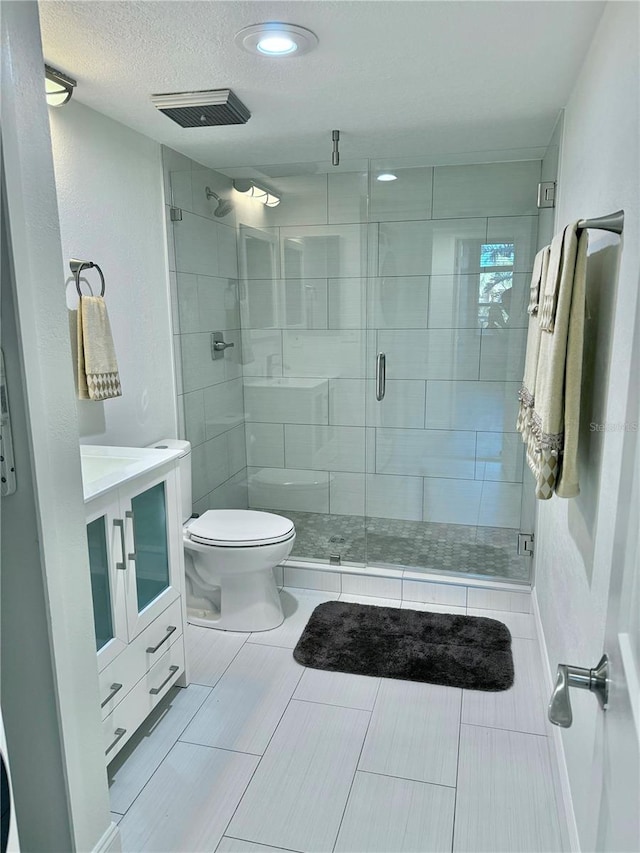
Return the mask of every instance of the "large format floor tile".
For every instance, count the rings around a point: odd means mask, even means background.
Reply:
[[[211,689],[193,683],[186,689],[174,688],[145,721],[132,738],[108,767],[111,808],[114,812],[124,814],[146,784],[207,697]]]
[[[455,799],[455,789],[357,771],[335,848],[336,853],[431,853],[442,853],[450,850],[452,841]]]
[[[252,643],[290,648],[294,648],[313,611],[318,604],[331,600],[336,600],[340,594],[302,589],[284,588],[280,593],[285,619],[279,627],[269,631],[257,632],[250,635],[248,642]]]
[[[192,683],[214,686],[246,641],[249,635],[245,633],[228,632],[188,624],[185,632],[187,657],[189,669],[189,678]]]
[[[281,848],[277,848],[243,840],[225,836],[221,841],[219,845],[216,849],[216,853],[289,853]]]
[[[186,729],[181,739],[188,742],[256,754],[263,754],[304,671],[303,667],[295,661],[289,649],[251,644],[246,643]]]
[[[519,638],[532,639],[536,638],[535,620],[533,614],[515,612],[483,609],[469,607],[467,610],[467,615],[494,619],[500,621],[505,624],[511,633],[512,637]]]
[[[136,853],[156,851],[160,853],[179,853],[183,851],[208,853],[216,848],[237,805],[259,761],[259,757],[178,742],[167,756],[134,804],[119,824],[122,835],[122,853]]]
[[[369,720],[370,714],[364,711],[333,707],[294,700],[290,704],[227,830],[227,835],[291,850],[313,853],[332,850],[338,831]]]
[[[513,686],[509,690],[496,692],[463,690],[462,723],[499,728],[542,735],[547,733],[545,688],[542,664],[536,640],[521,639],[513,637],[512,644],[515,677]]]
[[[379,691],[358,769],[375,773],[455,787],[461,699],[462,690],[436,685],[397,680],[384,679]]]
[[[380,679],[366,676],[306,668],[294,694],[294,699],[369,711],[373,709],[380,682]]]
[[[547,738],[523,733],[461,725],[460,757],[453,850],[457,853],[550,853],[562,849],[557,805],[554,793]]]
[[[315,606],[338,595],[304,589],[282,590],[286,619],[275,631],[243,635],[188,626],[191,679],[203,681],[170,693],[109,768],[113,815],[121,830],[124,853],[204,851],[214,853],[452,853],[467,853],[554,853],[561,849],[560,811],[554,795],[545,710],[546,692],[532,618],[519,598],[489,596],[468,606],[411,602],[344,594],[339,598],[377,605],[462,613],[499,619],[511,629],[516,677],[513,689],[497,693],[462,690],[415,682],[373,678],[300,667],[291,653]],[[516,611],[494,608],[516,605]]]

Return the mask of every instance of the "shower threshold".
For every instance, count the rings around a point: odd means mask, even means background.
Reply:
[[[368,583],[371,590],[368,594],[378,597],[404,599],[403,582],[425,583],[425,591],[429,588],[433,589],[436,584],[442,588],[443,600],[433,603],[456,603],[452,600],[448,602],[444,587],[495,590],[499,590],[508,593],[530,594],[532,586],[530,582],[512,581],[496,578],[485,578],[464,573],[456,574],[391,566],[344,564],[337,565],[326,562],[303,559],[289,558],[282,563],[283,575],[280,579],[280,585],[320,590],[350,592],[350,586],[359,584],[359,580]],[[432,600],[428,594],[424,601]]]

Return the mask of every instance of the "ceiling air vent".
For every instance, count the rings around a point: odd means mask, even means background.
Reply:
[[[156,108],[183,127],[202,127],[239,124],[245,124],[251,116],[250,112],[231,90],[227,89],[152,95],[151,99]]]

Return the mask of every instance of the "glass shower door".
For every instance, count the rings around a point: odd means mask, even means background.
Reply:
[[[369,226],[372,245],[367,286],[368,370],[366,420],[369,449],[366,479],[366,558],[369,565],[388,565],[426,572],[465,574],[528,582],[531,559],[517,557],[523,478],[523,447],[515,428],[518,389],[522,374],[527,321],[526,305],[537,223],[535,192],[540,165],[537,161],[442,166],[421,165],[374,160],[370,162]]]

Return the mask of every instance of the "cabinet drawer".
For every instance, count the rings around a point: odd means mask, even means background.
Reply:
[[[103,720],[122,702],[133,687],[167,650],[181,637],[183,632],[181,599],[178,598],[171,604],[118,655],[99,675],[100,696]],[[155,653],[147,649],[156,649]]]
[[[103,721],[104,743],[106,762],[110,762],[129,739],[149,714],[174,684],[184,670],[184,648],[181,636],[162,656],[112,712]]]

